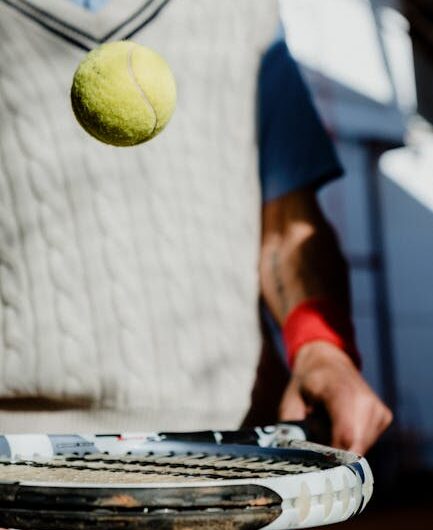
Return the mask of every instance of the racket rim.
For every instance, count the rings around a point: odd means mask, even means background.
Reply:
[[[222,494],[234,487],[251,487],[250,496],[245,495],[243,510],[254,507],[255,499],[254,492],[266,491],[274,500],[268,503],[267,509],[279,511],[267,529],[281,530],[292,525],[294,516],[300,522],[291,528],[304,528],[313,525],[337,523],[361,512],[368,502],[372,492],[373,478],[367,462],[364,458],[360,458],[356,467],[342,464],[334,468],[300,474],[290,474],[265,478],[218,479],[189,482],[133,484],[108,484],[70,483],[30,483],[11,481],[0,483],[0,498],[2,489],[10,489],[18,491],[22,494],[44,487],[50,489],[51,497],[57,495],[63,489],[66,499],[68,494],[92,492],[96,495],[102,490],[101,495],[122,495],[146,493],[152,495],[157,490],[163,495],[162,490],[176,490],[180,495],[179,503],[182,503],[182,491],[189,490],[190,494],[200,495],[210,487],[214,493],[216,499],[225,498]],[[190,506],[182,508],[166,504],[162,498],[158,500],[157,508],[145,513],[139,508],[137,512],[131,511],[146,519],[158,516],[158,510],[162,511],[162,518],[168,509],[177,512],[180,517],[186,517],[188,512],[199,515],[222,505],[221,499],[217,503],[212,497],[207,506],[205,501],[195,509]],[[298,504],[305,493],[305,488],[312,503],[321,503],[323,506],[307,510],[303,516],[293,514],[300,511]],[[81,517],[83,513],[91,514],[90,502],[81,506],[78,502],[76,506],[77,516]],[[223,507],[226,517],[240,509],[240,504]],[[329,499],[329,510],[325,518],[320,513],[325,513],[324,498],[327,494]],[[53,509],[45,515],[54,516],[57,512]],[[116,516],[116,506],[109,516]],[[5,503],[1,501],[1,506],[6,508]],[[62,505],[63,494],[59,500]],[[361,466],[362,474],[357,466]],[[342,501],[345,494],[346,500]],[[50,499],[47,499],[47,507]]]

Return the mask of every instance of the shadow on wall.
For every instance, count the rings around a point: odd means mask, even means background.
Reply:
[[[391,330],[393,338],[398,398],[399,418],[403,429],[412,433],[419,442],[418,457],[433,470],[433,387],[432,383],[433,365],[432,347],[433,341],[433,157],[427,155],[432,146],[423,148],[402,148],[386,154],[381,161],[381,197],[383,208],[385,254],[387,258],[387,263],[391,317]]]
[[[433,470],[433,420],[431,375],[433,371],[433,357],[430,350],[433,340],[433,201],[433,170],[433,159],[425,161],[416,149],[408,148],[390,150],[402,144],[405,131],[405,117],[393,103],[383,105],[313,70],[304,67],[303,71],[314,91],[314,95],[325,121],[332,129],[346,172],[346,178],[327,186],[321,195],[324,208],[338,232],[351,266],[352,286],[354,293],[355,320],[367,370],[366,375],[375,388],[383,395],[384,385],[389,385],[395,394],[396,409],[399,425],[393,439],[386,441],[387,452],[396,453],[390,476],[394,476],[397,467],[415,471],[426,465]],[[384,354],[383,338],[387,333],[390,337],[387,346],[395,369],[378,359]],[[385,151],[384,159],[397,158],[393,164],[389,163],[379,171],[378,164]],[[383,312],[388,312],[388,318],[383,321]],[[378,465],[378,474],[384,467]],[[413,182],[419,183],[415,191]]]

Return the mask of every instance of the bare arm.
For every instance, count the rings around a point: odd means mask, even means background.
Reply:
[[[289,312],[303,300],[313,297],[331,297],[349,311],[350,306],[348,277],[346,263],[339,249],[335,234],[324,218],[316,200],[314,192],[308,190],[289,194],[282,198],[268,203],[264,206],[263,237],[261,260],[261,277],[264,296],[279,323],[283,324]]]
[[[280,325],[284,323],[289,313],[301,302],[309,298],[330,298],[349,313],[350,302],[347,266],[339,248],[335,234],[325,219],[319,207],[313,189],[290,193],[283,198],[267,203],[264,208],[263,221],[263,236],[260,269],[262,292],[264,299]],[[280,407],[280,419],[303,419],[314,404],[324,405],[330,416],[332,424],[333,445],[361,453],[368,450],[391,422],[392,414],[374,393],[362,377],[347,354],[330,343],[316,341],[304,345],[297,355],[291,381],[287,388]]]

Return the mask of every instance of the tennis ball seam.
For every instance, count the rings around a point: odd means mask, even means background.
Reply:
[[[154,121],[154,125],[152,130],[150,134],[152,136],[155,132],[158,126],[158,118],[156,110],[147,96],[144,90],[140,84],[134,72],[132,64],[132,57],[134,50],[141,48],[139,45],[132,45],[128,51],[127,58],[127,66],[130,77],[143,99],[145,103],[151,110],[153,114]]]

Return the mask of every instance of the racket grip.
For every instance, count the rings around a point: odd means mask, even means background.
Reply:
[[[170,432],[158,433],[162,440],[175,442],[198,443],[208,443],[220,445],[243,445],[267,447],[277,446],[279,440],[303,440],[307,439],[304,429],[304,422],[284,422],[276,425],[252,428],[247,428],[234,431],[223,431],[175,432]]]
[[[328,445],[330,440],[330,424],[329,420],[325,414],[315,414],[310,416],[304,421],[295,421],[279,422],[277,425],[243,429],[235,431],[211,431],[179,432],[164,432],[159,434],[162,440],[175,442],[196,443],[208,443],[220,445],[232,444],[239,445],[245,445],[267,447],[277,446],[282,443],[292,440],[306,440],[315,442],[324,445]]]
[[[332,438],[332,426],[330,418],[324,407],[317,407],[305,420],[292,422],[282,422],[287,425],[295,425],[302,429],[305,434],[305,436],[308,441],[328,446],[331,444]]]
[[[313,413],[307,417],[305,421],[294,421],[280,422],[274,426],[248,428],[235,431],[213,431],[177,432],[169,432],[159,433],[160,438],[167,441],[185,442],[188,443],[209,443],[221,445],[229,444],[246,445],[258,445],[263,447],[275,445],[279,439],[284,440],[306,440],[324,445],[329,445],[331,440],[331,423],[329,417],[324,408],[316,407]]]

